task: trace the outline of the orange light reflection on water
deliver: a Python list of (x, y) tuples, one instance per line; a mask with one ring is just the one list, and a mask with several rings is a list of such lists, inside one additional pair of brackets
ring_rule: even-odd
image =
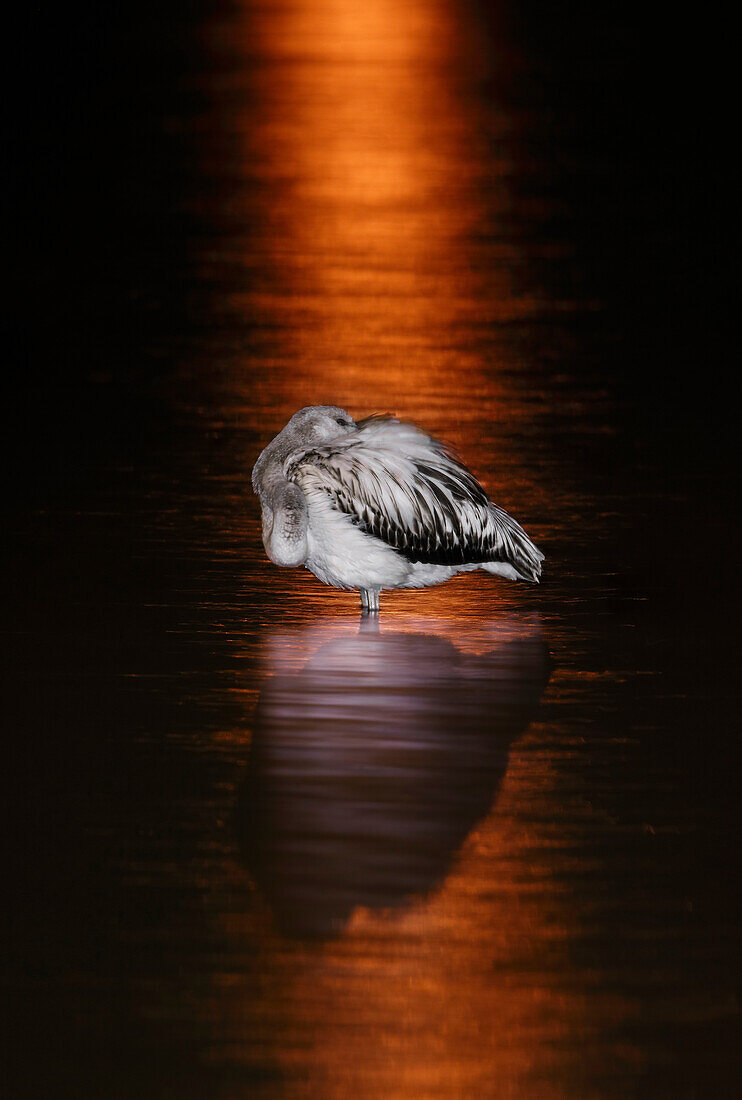
[[(507, 215), (509, 161), (492, 155), (492, 123), (504, 133), (511, 122), (505, 110), (492, 114), (486, 140), (462, 90), (472, 44), (447, 4), (433, 0), (403, 5), (377, 0), (361, 6), (337, 0), (316, 4), (296, 1), (246, 16), (242, 33), (246, 48), (262, 50), (271, 60), (262, 68), (255, 93), (261, 104), (244, 119), (245, 171), (256, 176), (265, 189), (265, 234), (260, 243), (276, 273), (273, 281), (234, 295), (231, 306), (277, 334), (265, 397), (271, 426), (277, 428), (302, 404), (339, 403), (357, 414), (389, 409), (436, 428), (443, 420), (472, 425), (485, 403), (490, 422), (520, 415), (506, 382), (505, 348), (491, 347), (496, 326), (532, 315), (535, 302), (514, 292), (511, 275), (514, 251), (502, 224)], [(244, 364), (251, 378), (261, 367), (253, 361)]]
[[(516, 677), (499, 681), (500, 699), (491, 698), (492, 679), (475, 673), (461, 711), (436, 738), (405, 745), (411, 728), (427, 729), (429, 703), (443, 708), (488, 647), (481, 622), (509, 604), (483, 577), (413, 598), (438, 618), (406, 632), (395, 602), (381, 629), (397, 636), (370, 685), (365, 654), (338, 685), (320, 661), (313, 616), (343, 598), (336, 593), (305, 596), (317, 582), (302, 584), (303, 611), (289, 600), (297, 578), (269, 567), (264, 579), (297, 622), (295, 637), (263, 631), (264, 670), (250, 765), (269, 808), (244, 833), (264, 838), (246, 859), (256, 883), (256, 910), (221, 918), (234, 952), (250, 943), (250, 970), (260, 975), (257, 989), (236, 971), (222, 974), (214, 989), (215, 1061), (268, 1067), (265, 1094), (315, 1098), (562, 1096), (579, 1073), (580, 1052), (561, 1049), (567, 1035), (588, 1034), (602, 1013), (615, 1020), (623, 1009), (608, 996), (590, 1001), (571, 981), (567, 941), (574, 914), (553, 870), (570, 843), (562, 824), (551, 820), (557, 778), (538, 726), (507, 727), (506, 762), (470, 820), (459, 806), (457, 833), (444, 838), (438, 876), (386, 905), (366, 900), (355, 859), (346, 868), (357, 889), (338, 923), (315, 939), (290, 926), (292, 914), (312, 918), (312, 896), (302, 910), (303, 873), (326, 875), (326, 897), (343, 888), (342, 862), (332, 853), (302, 860), (290, 845), (301, 836), (328, 838), (348, 813), (361, 865), (368, 856), (365, 831), (389, 823), (412, 794), (419, 800), (419, 846), (436, 844), (434, 789), (445, 791), (445, 776), (468, 774), (455, 737), (468, 727), (477, 744), (487, 744), (493, 713), (508, 712)], [(486, 150), (468, 88), (472, 36), (452, 6), (438, 0), (408, 3), (290, 0), (245, 12), (235, 31), (246, 56), (258, 57), (252, 98), (239, 122), (255, 234), (245, 241), (245, 266), (256, 253), (264, 276), (233, 295), (230, 305), (264, 333), (269, 352), (236, 365), (233, 388), (244, 395), (245, 416), (269, 438), (302, 404), (338, 403), (357, 415), (389, 409), (446, 435), (480, 476), (494, 469), (513, 495), (497, 498), (505, 506), (539, 497), (538, 470), (525, 470), (512, 433), (530, 414), (512, 381), (518, 370), (498, 326), (530, 317), (538, 304), (514, 292), (514, 236), (507, 234), (509, 161), (492, 150), (512, 123), (505, 109), (490, 111)], [(377, 713), (394, 764), (377, 760), (373, 741), (347, 760), (360, 713), (367, 722)], [(394, 809), (382, 780), (367, 787), (377, 765), (416, 780)], [(301, 775), (302, 751), (310, 768), (336, 750), (329, 796)], [(350, 661), (360, 635), (335, 624), (329, 635)], [(323, 716), (307, 735), (303, 715), (321, 704)], [(427, 680), (417, 662), (428, 645)], [(287, 656), (296, 663), (290, 677), (282, 666)], [(401, 688), (394, 675), (413, 669)]]

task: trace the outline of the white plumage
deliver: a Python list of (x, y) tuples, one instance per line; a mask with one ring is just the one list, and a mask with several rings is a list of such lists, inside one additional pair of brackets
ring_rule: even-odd
[(538, 582), (543, 556), (516, 521), (490, 501), (475, 478), (447, 447), (410, 424), (388, 417), (373, 416), (357, 423), (341, 408), (317, 405), (300, 410), (259, 456), (252, 473), (253, 486), (261, 501), (264, 545), (270, 559), (279, 566), (304, 566), (322, 581), (337, 588), (359, 588), (363, 607), (376, 611), (381, 589), (427, 586), (445, 581), (460, 572), (480, 569), (509, 578)]

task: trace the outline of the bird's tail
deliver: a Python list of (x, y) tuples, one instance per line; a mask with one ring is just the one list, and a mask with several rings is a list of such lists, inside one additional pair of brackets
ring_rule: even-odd
[(539, 550), (520, 525), (508, 513), (494, 505), (490, 505), (491, 509), (496, 515), (497, 526), (501, 535), (503, 558), (513, 569), (518, 579), (534, 583), (539, 583), (545, 555)]

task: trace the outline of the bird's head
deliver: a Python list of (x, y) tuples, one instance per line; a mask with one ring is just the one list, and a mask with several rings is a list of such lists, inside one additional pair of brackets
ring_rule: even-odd
[(356, 427), (354, 420), (344, 409), (334, 406), (311, 406), (302, 409), (293, 415), (281, 434), (291, 438), (294, 447), (320, 444), (353, 431)]
[(344, 409), (334, 406), (311, 406), (302, 409), (295, 413), (283, 429), (271, 442), (260, 455), (253, 470), (253, 487), (259, 494), (266, 479), (270, 480), (282, 475), (281, 468), (284, 461), (292, 452), (301, 448), (311, 448), (355, 431), (357, 426), (354, 420)]

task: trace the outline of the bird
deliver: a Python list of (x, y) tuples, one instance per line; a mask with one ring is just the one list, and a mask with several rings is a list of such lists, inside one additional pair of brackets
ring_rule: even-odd
[(451, 448), (414, 425), (387, 414), (369, 416), (356, 422), (348, 412), (338, 406), (320, 405), (300, 409), (260, 454), (252, 470), (252, 486), (261, 503), (263, 544), (270, 561), (282, 567), (304, 566), (325, 584), (343, 589), (358, 589), (363, 613), (378, 613), (381, 590), (419, 588), (442, 583), (459, 573), (480, 570), (513, 580), (539, 582), (544, 556), (512, 516), (490, 501), (484, 489)]

